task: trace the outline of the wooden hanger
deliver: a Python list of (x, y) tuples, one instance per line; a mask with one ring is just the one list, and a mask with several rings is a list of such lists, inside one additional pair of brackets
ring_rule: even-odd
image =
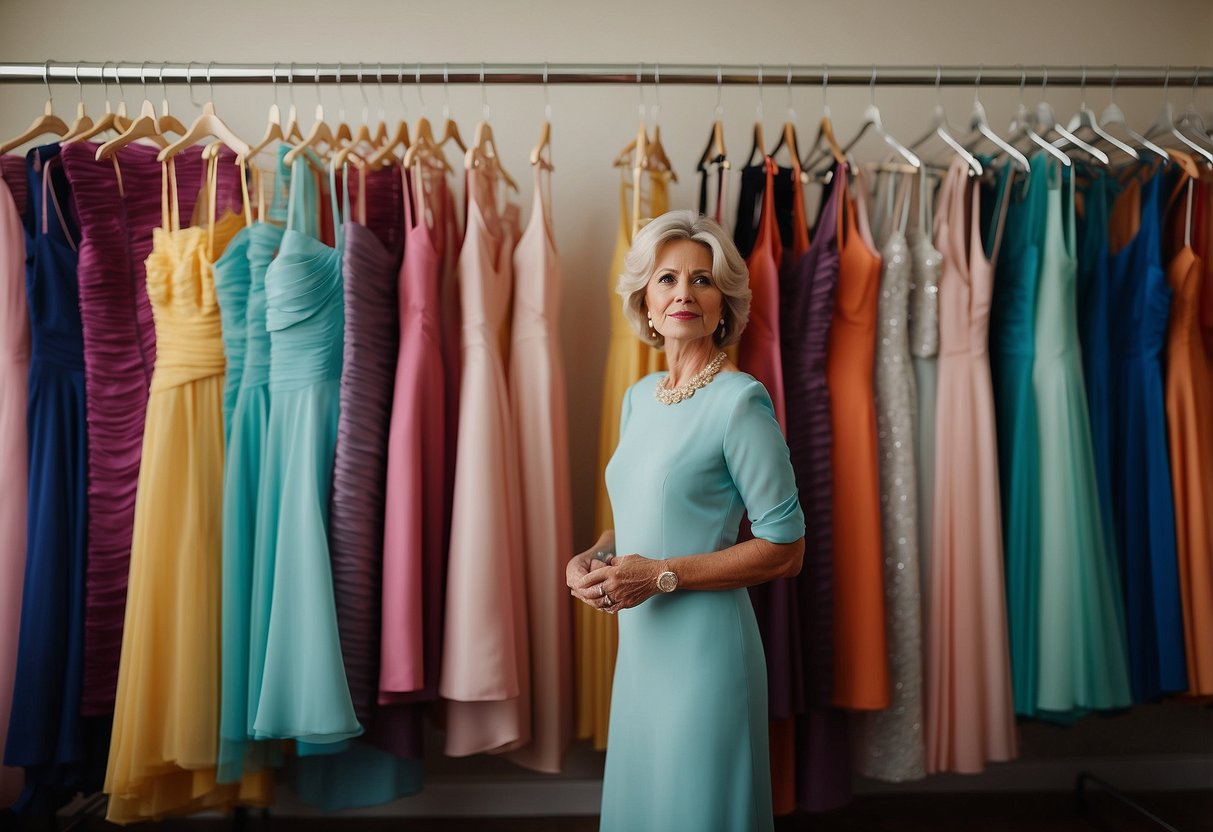
[[(643, 120), (641, 120), (636, 137), (624, 147), (614, 159), (612, 166), (619, 168), (644, 168), (644, 156), (648, 141), (646, 128)], [(641, 148), (640, 154), (636, 154), (637, 148)]]
[(162, 148), (166, 146), (167, 142), (162, 136), (155, 107), (150, 100), (145, 99), (141, 106), (140, 114), (120, 135), (102, 144), (96, 151), (95, 158), (101, 160), (109, 158), (119, 150), (140, 139), (147, 139)]
[(719, 119), (713, 122), (707, 143), (697, 167), (701, 169), (713, 161), (719, 159), (727, 166), (727, 161), (723, 161), (727, 155), (724, 138), (723, 125)]
[[(398, 148), (404, 148), (407, 152), (412, 146), (407, 121), (402, 119), (398, 123), (394, 132), (385, 140), (376, 140), (375, 144), (378, 149), (370, 155), (367, 161), (373, 167), (391, 164), (398, 159), (395, 154)], [(380, 127), (386, 132), (386, 126), (381, 123)], [(428, 120), (426, 121), (426, 129), (429, 134)], [(429, 142), (433, 143), (431, 132)]]
[(330, 151), (335, 151), (339, 145), (333, 130), (325, 120), (324, 109), (320, 95), (319, 66), (315, 70), (315, 80), (317, 96), (317, 102), (314, 122), (309, 133), (286, 154), (284, 161), (289, 167), (299, 155), (310, 149), (314, 151), (324, 146)]
[(87, 131), (93, 127), (94, 122), (87, 113), (83, 96), (82, 86), (79, 77), (79, 66), (77, 63), (74, 73), (78, 89), (78, 100), (75, 121), (70, 127), (68, 132), (59, 140), (61, 144), (66, 143), (71, 137)]
[(49, 134), (61, 137), (68, 134), (70, 127), (53, 112), (53, 96), (49, 82), (49, 60), (44, 66), (44, 82), (47, 89), (48, 97), (42, 114), (36, 118), (27, 130), (0, 145), (0, 154), (6, 153), (38, 137)]
[(169, 102), (163, 76), (165, 65), (160, 66), (159, 79), (162, 92), (161, 112), (159, 118), (159, 124), (162, 135), (172, 133), (181, 136), (186, 134), (187, 130), (183, 123), (177, 118), (171, 114)]
[(555, 170), (549, 158), (545, 157), (544, 150), (550, 150), (550, 142), (551, 126), (549, 120), (544, 120), (541, 125), (540, 136), (538, 142), (532, 150), (530, 156), (530, 164), (533, 166), (539, 165), (543, 170), (551, 171)]
[(483, 164), (487, 166), (501, 177), (504, 182), (514, 191), (518, 192), (518, 186), (502, 165), (490, 124), (486, 121), (482, 121), (477, 124), (473, 146), (467, 153), (465, 157), (465, 169), (470, 170)]
[(172, 157), (206, 137), (214, 137), (234, 151), (238, 157), (247, 159), (250, 151), (248, 144), (234, 134), (226, 124), (216, 113), (213, 101), (208, 101), (204, 104), (202, 113), (192, 124), (184, 136), (161, 151), (157, 158), (162, 162)]
[(655, 124), (653, 138), (647, 145), (645, 155), (646, 169), (664, 171), (668, 172), (671, 180), (677, 184), (678, 178), (661, 142), (660, 124)]
[[(453, 172), (442, 151), (440, 146), (433, 137), (431, 125), (427, 118), (423, 116), (418, 119), (415, 139), (408, 147), (402, 161), (405, 167), (411, 168), (418, 160), (422, 160), (439, 168), (448, 173)], [(376, 163), (372, 157), (372, 164)]]

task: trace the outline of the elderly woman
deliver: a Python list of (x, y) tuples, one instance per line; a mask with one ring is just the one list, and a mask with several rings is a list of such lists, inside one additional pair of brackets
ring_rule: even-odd
[[(804, 523), (787, 448), (765, 387), (730, 363), (722, 348), (737, 341), (747, 322), (751, 296), (745, 264), (728, 236), (715, 222), (689, 211), (674, 211), (655, 219), (636, 235), (618, 286), (626, 315), (639, 337), (667, 353), (669, 372), (652, 374), (633, 385), (623, 399), (619, 445), (605, 471), (617, 529), (605, 531), (595, 546), (570, 560), (566, 579), (574, 597), (606, 614), (619, 614), (619, 648), (614, 678), (601, 821), (602, 830), (728, 830), (771, 830), (773, 826), (769, 762), (766, 670), (762, 644), (746, 587), (799, 573), (803, 550)], [(736, 543), (742, 513), (748, 514), (754, 539)]]

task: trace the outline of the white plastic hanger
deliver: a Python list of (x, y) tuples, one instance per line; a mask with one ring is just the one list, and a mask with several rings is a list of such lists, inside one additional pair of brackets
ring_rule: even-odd
[[(1095, 141), (1100, 141), (1112, 147), (1136, 161), (1140, 159), (1138, 152), (1133, 148), (1105, 131), (1098, 123), (1094, 112), (1087, 105), (1085, 96), (1086, 88), (1087, 71), (1084, 65), (1082, 71), (1080, 108), (1071, 119), (1066, 129), (1074, 135), (1079, 135), (1081, 130), (1094, 137)], [(1056, 147), (1062, 148), (1071, 143), (1064, 133), (1060, 138), (1053, 143)]]
[(1190, 138), (1177, 127), (1174, 112), (1169, 96), (1169, 81), (1170, 69), (1168, 66), (1164, 80), (1164, 102), (1161, 110), (1155, 121), (1145, 132), (1145, 136), (1151, 139), (1164, 137), (1178, 141), (1186, 149), (1194, 153), (1206, 163), (1213, 166), (1213, 153)]
[(933, 137), (938, 137), (957, 155), (961, 157), (969, 167), (971, 175), (980, 176), (983, 172), (983, 168), (979, 160), (958, 141), (954, 137), (949, 129), (944, 108), (942, 104), (941, 89), (941, 67), (937, 65), (935, 89), (936, 93), (936, 103), (932, 111), (931, 126), (920, 138), (909, 145), (909, 149), (916, 151)]
[[(1068, 168), (1072, 165), (1072, 159), (1066, 154), (1044, 139), (1036, 130), (1036, 121), (1039, 111), (1035, 112), (1029, 110), (1024, 102), (1024, 89), (1026, 81), (1026, 73), (1021, 66), (1021, 75), (1019, 103), (1016, 114), (1012, 120), (1010, 127), (1010, 134), (1007, 139), (1009, 143), (1014, 144), (1026, 138), (1030, 142), (1046, 152)], [(1047, 76), (1045, 81), (1047, 85)]]
[(963, 145), (971, 152), (979, 145), (983, 138), (998, 148), (1000, 152), (1009, 156), (1022, 171), (1026, 173), (1030, 171), (1030, 166), (1026, 156), (1013, 146), (1002, 139), (990, 126), (984, 106), (980, 99), (980, 85), (983, 71), (980, 66), (975, 80), (973, 108), (969, 121), (970, 133)]
[(1042, 71), (1041, 99), (1037, 106), (1035, 122), (1036, 128), (1047, 138), (1050, 133), (1054, 133), (1076, 148), (1082, 151), (1103, 165), (1108, 165), (1110, 161), (1106, 153), (1081, 139), (1058, 123), (1052, 106), (1047, 100), (1048, 66), (1043, 66)]
[(1099, 120), (1100, 127), (1105, 129), (1110, 126), (1119, 126), (1131, 140), (1137, 143), (1139, 150), (1146, 150), (1159, 157), (1164, 163), (1169, 164), (1171, 160), (1166, 150), (1135, 131), (1127, 122), (1123, 112), (1116, 102), (1116, 85), (1119, 74), (1119, 68), (1115, 66), (1113, 76), (1110, 86), (1110, 99), (1108, 104), (1100, 115)]
[(870, 128), (877, 135), (908, 164), (916, 170), (921, 166), (921, 161), (917, 155), (903, 145), (883, 127), (880, 111), (876, 104), (875, 92), (877, 77), (877, 68), (873, 66), (869, 88), (870, 100), (864, 111), (861, 125), (858, 132), (850, 142), (843, 146), (843, 154), (848, 154)]

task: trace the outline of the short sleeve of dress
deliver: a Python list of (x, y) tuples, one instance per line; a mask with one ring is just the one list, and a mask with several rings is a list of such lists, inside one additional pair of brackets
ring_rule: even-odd
[(800, 504), (788, 447), (776, 420), (771, 400), (765, 388), (758, 381), (751, 381), (740, 391), (725, 429), (724, 454), (727, 468), (740, 495), (751, 523), (753, 536), (775, 543), (790, 543), (804, 537), (805, 523)]

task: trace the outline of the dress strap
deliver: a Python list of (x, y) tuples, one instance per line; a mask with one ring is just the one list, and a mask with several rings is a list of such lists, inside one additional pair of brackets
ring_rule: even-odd
[(289, 180), (286, 229), (310, 233), (313, 219), (307, 215), (310, 206), (303, 204), (307, 197), (306, 187), (302, 181), (304, 175), (311, 176), (312, 172), (302, 157), (298, 157), (291, 163)]
[(42, 194), (41, 205), (41, 232), (45, 235), (49, 232), (47, 205), (49, 201), (53, 206), (65, 238), (73, 251), (77, 251), (77, 246), (73, 238), (54, 187), (50, 183), (51, 178), (50, 171), (53, 164), (57, 162), (62, 166), (61, 158), (57, 156), (48, 160), (45, 164), (41, 165), (41, 190)]
[[(1008, 160), (1006, 172), (996, 198), (997, 211), (993, 241), (987, 258), (989, 262), (993, 263), (997, 262), (998, 257), (1006, 222), (1015, 174), (1010, 162)], [(974, 224), (977, 229), (978, 236), (980, 239), (980, 211), (974, 215), (977, 219)]]
[(900, 213), (897, 223), (898, 231), (904, 236), (907, 228), (912, 205), (912, 194), (913, 188), (911, 176), (902, 175), (895, 202)]
[(215, 227), (218, 197), (218, 154), (214, 154), (208, 159), (206, 174), (206, 225), (207, 255), (209, 261), (214, 261), (214, 251)]
[(162, 163), (162, 220), (161, 227), (171, 233), (180, 229), (180, 217), (177, 182), (174, 156)]
[[(337, 188), (335, 165), (329, 164), (329, 193), (332, 215), (334, 247), (338, 250), (342, 250), (344, 241), (344, 222), (349, 212), (350, 203), (348, 189), (348, 164), (343, 165), (342, 176), (342, 188)], [(338, 209), (338, 189), (341, 193), (341, 214)]]

